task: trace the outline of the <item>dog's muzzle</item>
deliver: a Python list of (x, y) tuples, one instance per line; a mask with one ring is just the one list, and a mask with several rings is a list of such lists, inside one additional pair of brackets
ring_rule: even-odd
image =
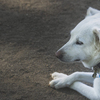
[(71, 60), (69, 55), (68, 57), (65, 56), (65, 52), (62, 50), (58, 50), (55, 54), (55, 56), (59, 59), (64, 62), (69, 62), (76, 61), (80, 61), (80, 59), (75, 59)]

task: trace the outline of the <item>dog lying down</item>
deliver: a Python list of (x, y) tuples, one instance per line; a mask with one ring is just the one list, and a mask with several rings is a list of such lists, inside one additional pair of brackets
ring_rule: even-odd
[[(71, 36), (70, 40), (62, 47), (56, 52), (56, 57), (60, 59), (60, 60), (64, 62), (81, 61), (84, 66), (88, 68), (93, 69), (94, 73), (90, 72), (77, 72), (70, 74), (72, 75), (68, 75), (61, 73), (55, 72), (50, 76), (54, 79), (53, 80), (49, 82), (49, 85), (54, 88), (58, 89), (61, 88), (68, 87), (77, 91), (84, 96), (91, 100), (100, 100), (100, 76), (99, 78), (100, 70), (100, 11), (96, 9), (89, 7), (87, 11), (86, 17), (70, 32)], [(93, 83), (93, 87), (91, 87), (81, 82), (81, 81)]]

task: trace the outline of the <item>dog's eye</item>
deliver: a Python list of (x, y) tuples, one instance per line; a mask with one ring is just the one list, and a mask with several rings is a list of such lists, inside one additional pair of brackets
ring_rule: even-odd
[(80, 41), (76, 41), (77, 46), (78, 45), (82, 45), (84, 43)]

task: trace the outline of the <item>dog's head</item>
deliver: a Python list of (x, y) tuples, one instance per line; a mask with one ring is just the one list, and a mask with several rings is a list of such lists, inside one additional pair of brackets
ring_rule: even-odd
[(58, 58), (62, 61), (67, 62), (77, 61), (81, 61), (85, 67), (91, 68), (100, 62), (100, 11), (90, 7), (89, 8), (87, 11), (87, 14), (84, 20), (83, 20), (70, 32), (71, 36), (70, 40), (62, 47), (56, 52), (56, 57)]

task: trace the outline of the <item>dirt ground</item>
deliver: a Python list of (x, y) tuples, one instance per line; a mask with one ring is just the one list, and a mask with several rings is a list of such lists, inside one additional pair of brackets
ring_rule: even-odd
[(63, 63), (58, 60), (55, 56), (55, 52), (65, 43), (67, 42), (70, 36), (69, 34), (71, 29), (73, 29), (78, 22), (82, 20), (85, 16), (87, 8), (91, 6), (95, 8), (100, 9), (100, 1), (98, 0), (0, 0), (0, 100), (55, 100), (88, 100), (77, 92), (67, 88), (57, 90), (52, 88), (48, 86), (49, 81), (51, 80), (50, 73), (56, 72), (60, 72), (68, 74), (70, 74), (76, 71), (92, 71), (82, 67), (84, 66), (80, 63)]

